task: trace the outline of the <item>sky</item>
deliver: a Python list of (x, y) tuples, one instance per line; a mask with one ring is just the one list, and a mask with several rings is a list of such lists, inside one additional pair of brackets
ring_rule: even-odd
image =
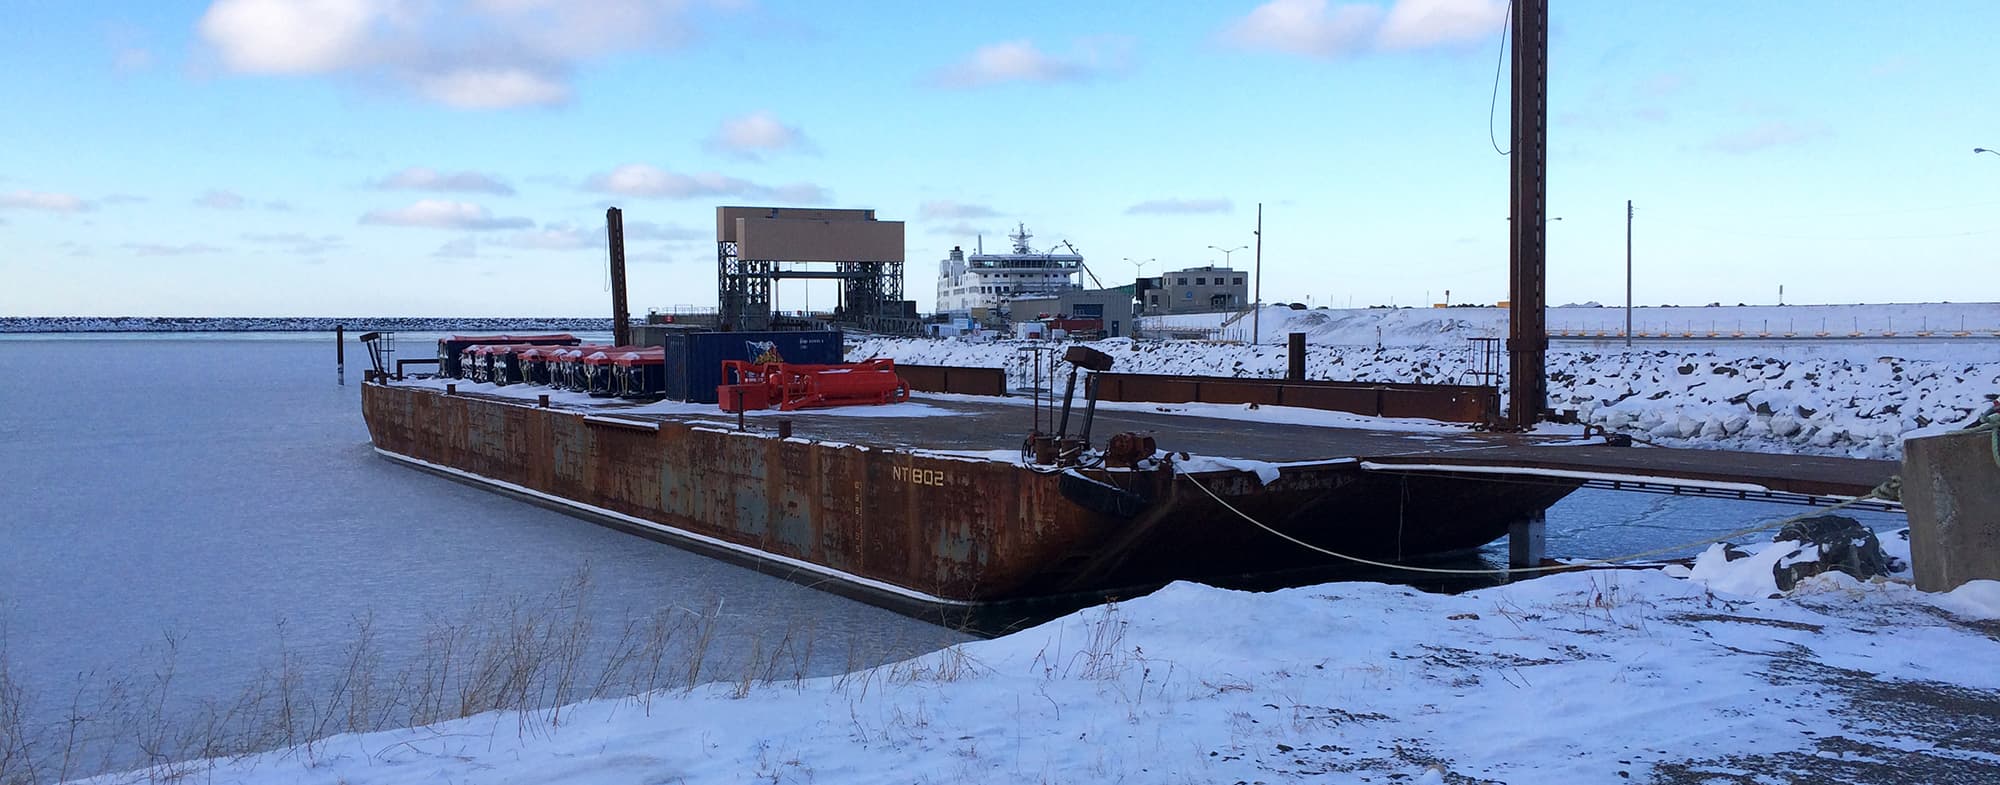
[[(770, 0), (256, 0), (60, 3), (0, 0), (0, 307), (4, 315), (595, 315), (607, 312), (603, 210), (624, 210), (634, 310), (715, 304), (714, 207), (725, 204), (867, 208), (906, 225), (908, 296), (931, 308), (939, 260), (955, 245), (1004, 247), (1008, 230), (1025, 222), (1039, 251), (1069, 241), (1106, 284), (1209, 262), (1252, 268), (1258, 207), (1263, 206), (1262, 299), (1336, 306), (1496, 301), (1507, 296), (1507, 84), (1492, 113), (1506, 4), (1487, 0), (1196, 2), (823, 3)], [(1785, 303), (1991, 301), (2000, 260), (2000, 156), (1971, 151), (2000, 145), (2000, 60), (1992, 57), (1988, 2), (1552, 2), (1550, 42), (1549, 302), (1625, 302), (1626, 200), (1633, 200), (1633, 286), (1638, 304)], [(830, 306), (832, 285), (785, 282), (777, 295), (782, 309)]]

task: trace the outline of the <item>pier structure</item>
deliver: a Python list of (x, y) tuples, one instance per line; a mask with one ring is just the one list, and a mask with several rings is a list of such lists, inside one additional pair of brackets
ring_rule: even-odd
[(899, 333), (913, 331), (916, 321), (913, 307), (904, 300), (904, 222), (878, 220), (873, 209), (798, 208), (721, 206), (717, 209), (718, 320), (723, 330), (756, 331), (773, 328), (773, 289), (778, 281), (790, 279), (829, 279), (839, 281), (838, 321), (875, 331)]

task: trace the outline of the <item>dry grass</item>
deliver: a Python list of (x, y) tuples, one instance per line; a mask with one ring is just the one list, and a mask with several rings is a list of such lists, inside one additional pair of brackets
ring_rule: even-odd
[[(721, 649), (723, 603), (717, 599), (696, 610), (675, 607), (604, 623), (590, 605), (590, 575), (584, 570), (546, 597), (477, 606), (457, 620), (430, 618), (417, 640), (400, 651), (387, 652), (372, 616), (357, 616), (335, 666), (312, 668), (279, 624), (279, 650), (234, 694), (223, 698), (196, 696), (176, 680), (181, 641), (168, 635), (155, 653), (156, 667), (140, 675), (83, 674), (59, 697), (61, 709), (43, 710), (52, 696), (30, 694), (11, 666), (0, 634), (0, 785), (40, 785), (113, 771), (128, 771), (135, 782), (177, 781), (199, 774), (216, 763), (274, 749), (314, 761), (329, 736), (428, 725), (492, 711), (514, 711), (518, 734), (547, 734), (567, 721), (566, 705), (590, 699), (630, 697), (648, 713), (660, 694), (722, 680), (738, 699), (760, 686), (788, 683), (796, 688), (807, 677), (817, 631), (809, 623), (792, 625)], [(940, 672), (923, 675), (946, 681), (967, 665), (946, 655)], [(859, 666), (863, 656), (851, 640), (848, 663)], [(741, 668), (727, 675), (713, 672), (720, 663)]]

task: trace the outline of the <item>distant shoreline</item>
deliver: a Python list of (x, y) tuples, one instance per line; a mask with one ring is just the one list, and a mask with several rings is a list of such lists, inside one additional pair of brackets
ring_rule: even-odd
[(351, 332), (376, 331), (438, 332), (512, 330), (537, 330), (599, 332), (612, 330), (612, 319), (603, 317), (0, 317), (0, 334), (51, 333), (124, 333), (315, 332), (331, 332), (340, 326)]

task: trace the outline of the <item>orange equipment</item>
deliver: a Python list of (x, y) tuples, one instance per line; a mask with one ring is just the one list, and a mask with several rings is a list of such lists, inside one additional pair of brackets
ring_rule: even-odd
[(758, 410), (774, 406), (784, 411), (852, 405), (876, 405), (909, 400), (910, 386), (895, 373), (892, 359), (876, 358), (858, 363), (819, 365), (776, 363), (759, 364), (747, 361), (732, 360), (723, 362), (724, 385), (718, 385), (718, 400), (724, 411)]

